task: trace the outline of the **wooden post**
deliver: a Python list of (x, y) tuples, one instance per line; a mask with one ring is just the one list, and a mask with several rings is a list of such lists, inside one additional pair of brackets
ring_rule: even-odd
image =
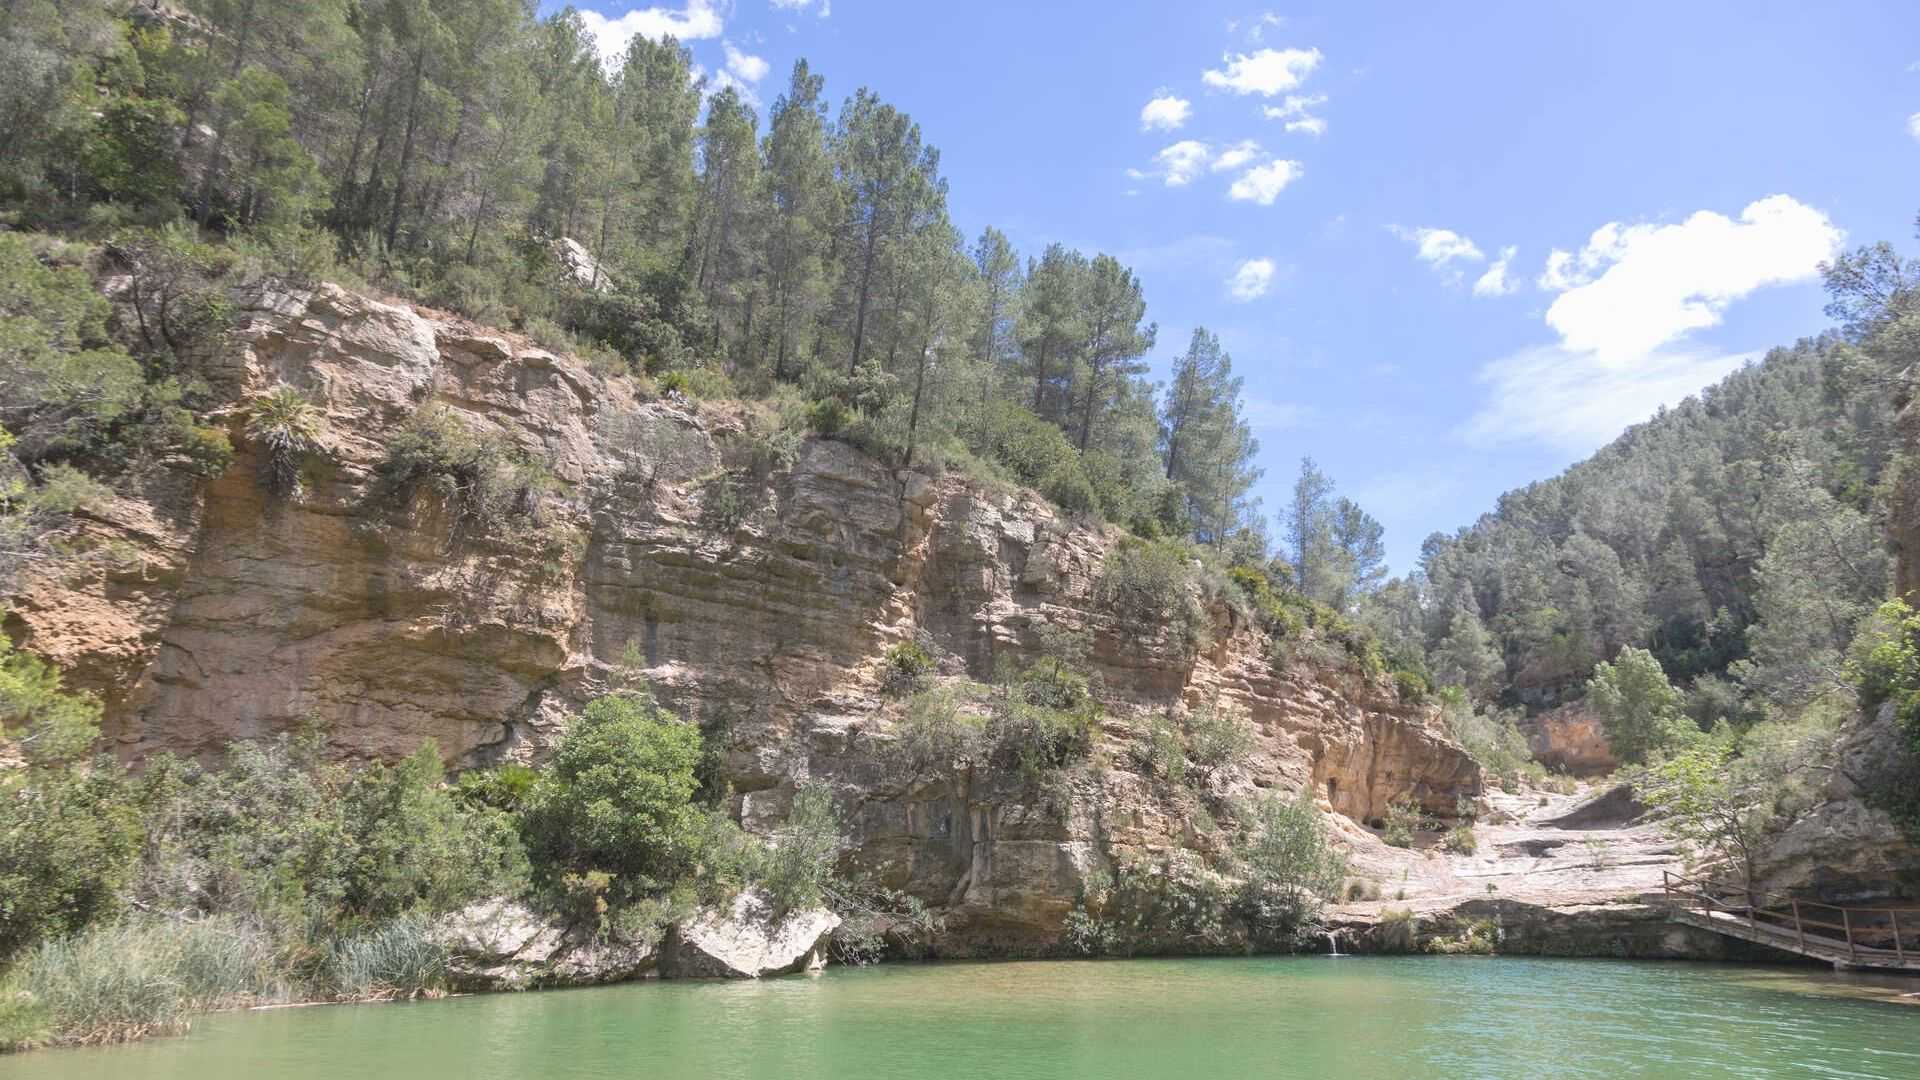
[(1852, 937), (1850, 913), (1849, 909), (1841, 908), (1843, 919), (1843, 925), (1849, 957), (1857, 960), (1857, 954)]
[(1792, 906), (1795, 928), (1800, 949), (1804, 954), (1806, 950), (1806, 943), (1804, 929), (1801, 918), (1800, 909), (1797, 899), (1792, 899)]

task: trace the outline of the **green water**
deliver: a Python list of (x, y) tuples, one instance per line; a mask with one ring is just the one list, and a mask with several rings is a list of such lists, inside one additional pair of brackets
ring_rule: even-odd
[(927, 1078), (1339, 1077), (1344, 1078), (1737, 1077), (1920, 1078), (1920, 1008), (1820, 995), (1848, 987), (1818, 974), (1709, 965), (1508, 959), (1312, 958), (904, 965), (746, 983), (640, 984), (590, 990), (468, 997), (427, 1003), (278, 1010), (201, 1017), (190, 1036), (114, 1048), (47, 1051), (0, 1060), (0, 1078), (34, 1080), (181, 1078), (185, 1080), (363, 1080), (376, 1077), (463, 1080), (531, 1080), (546, 1078)]

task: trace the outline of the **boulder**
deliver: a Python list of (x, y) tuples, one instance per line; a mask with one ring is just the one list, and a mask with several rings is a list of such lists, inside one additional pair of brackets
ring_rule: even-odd
[(565, 237), (552, 241), (551, 248), (562, 269), (585, 287), (604, 292), (609, 291), (614, 287), (609, 275), (586, 247), (576, 240)]
[(435, 928), (435, 938), (448, 952), (448, 972), (455, 987), (467, 990), (516, 990), (539, 986), (589, 985), (630, 980), (653, 974), (659, 956), (656, 942), (601, 939), (596, 936), (572, 934), (518, 902), (490, 900), (476, 903), (443, 918)]
[(669, 933), (662, 964), (663, 975), (678, 978), (755, 978), (818, 969), (825, 966), (829, 939), (842, 920), (824, 908), (793, 912), (778, 920), (772, 917), (770, 904), (760, 894), (746, 890), (726, 910), (705, 912), (680, 924)]

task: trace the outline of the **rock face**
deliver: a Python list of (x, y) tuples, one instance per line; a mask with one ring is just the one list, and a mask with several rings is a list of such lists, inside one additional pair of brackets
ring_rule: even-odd
[[(1431, 710), (1403, 705), (1383, 680), (1268, 662), (1265, 635), (1223, 604), (1212, 610), (1211, 644), (1196, 652), (1159, 628), (1124, 624), (1093, 599), (1112, 531), (1064, 516), (1030, 493), (997, 491), (958, 476), (894, 470), (840, 442), (804, 439), (789, 465), (765, 468), (771, 419), (749, 406), (673, 405), (497, 330), (324, 286), (244, 297), (244, 322), (210, 379), (234, 404), (226, 416), (240, 454), (225, 476), (199, 484), (167, 471), (75, 527), (130, 550), (126, 565), (72, 582), (37, 582), (14, 605), (8, 631), (106, 703), (105, 731), (128, 760), (166, 751), (209, 758), (230, 742), (318, 720), (344, 756), (396, 757), (432, 738), (452, 766), (539, 759), (630, 649), (661, 697), (723, 743), (736, 816), (757, 831), (782, 822), (801, 783), (827, 784), (855, 835), (850, 865), (921, 898), (946, 917), (939, 948), (950, 953), (1036, 950), (1052, 945), (1087, 876), (1124, 859), (1186, 849), (1212, 860), (1225, 842), (1211, 812), (1264, 791), (1314, 790), (1331, 810), (1365, 821), (1405, 799), (1441, 815), (1480, 790), (1479, 768), (1438, 730)], [(916, 639), (936, 657), (942, 679), (988, 679), (1000, 664), (1032, 661), (1047, 626), (1088, 631), (1104, 709), (1096, 761), (1040, 786), (994, 770), (900, 776), (886, 762), (903, 700), (883, 693), (880, 666), (889, 645)], [(499, 529), (478, 534), (428, 489), (395, 506), (375, 481), (391, 442), (421, 410), (433, 410), (541, 465), (551, 480)], [(1128, 754), (1151, 717), (1214, 702), (1244, 708), (1257, 738), (1248, 761), (1179, 787), (1134, 770)], [(269, 498), (243, 424), (246, 401), (281, 383), (300, 388), (327, 418), (320, 452), (304, 464), (301, 498)], [(721, 519), (706, 507), (718, 471), (730, 470), (747, 511)], [(532, 939), (494, 964), (511, 966), (547, 945)]]
[(819, 969), (826, 964), (829, 939), (842, 920), (834, 913), (818, 909), (791, 913), (775, 919), (764, 899), (748, 891), (737, 897), (730, 911), (705, 912), (674, 927), (667, 938), (663, 971), (668, 977), (755, 978)]
[(1548, 768), (1577, 777), (1587, 777), (1611, 774), (1621, 764), (1612, 752), (1599, 717), (1579, 703), (1573, 703), (1524, 719), (1519, 726), (1527, 738), (1532, 755)]

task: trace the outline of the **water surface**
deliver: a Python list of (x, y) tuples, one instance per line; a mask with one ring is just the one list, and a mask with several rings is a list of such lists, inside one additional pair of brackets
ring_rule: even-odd
[(666, 983), (384, 1005), (294, 1009), (200, 1017), (191, 1036), (113, 1048), (48, 1051), (0, 1059), (2, 1080), (324, 1080), (406, 1077), (412, 1080), (528, 1080), (541, 1077), (904, 1080), (971, 1078), (1412, 1078), (1920, 1078), (1920, 1008), (1828, 995), (1851, 985), (1814, 972), (1701, 964), (1529, 959), (1525, 958), (1284, 958), (898, 965), (747, 983)]

